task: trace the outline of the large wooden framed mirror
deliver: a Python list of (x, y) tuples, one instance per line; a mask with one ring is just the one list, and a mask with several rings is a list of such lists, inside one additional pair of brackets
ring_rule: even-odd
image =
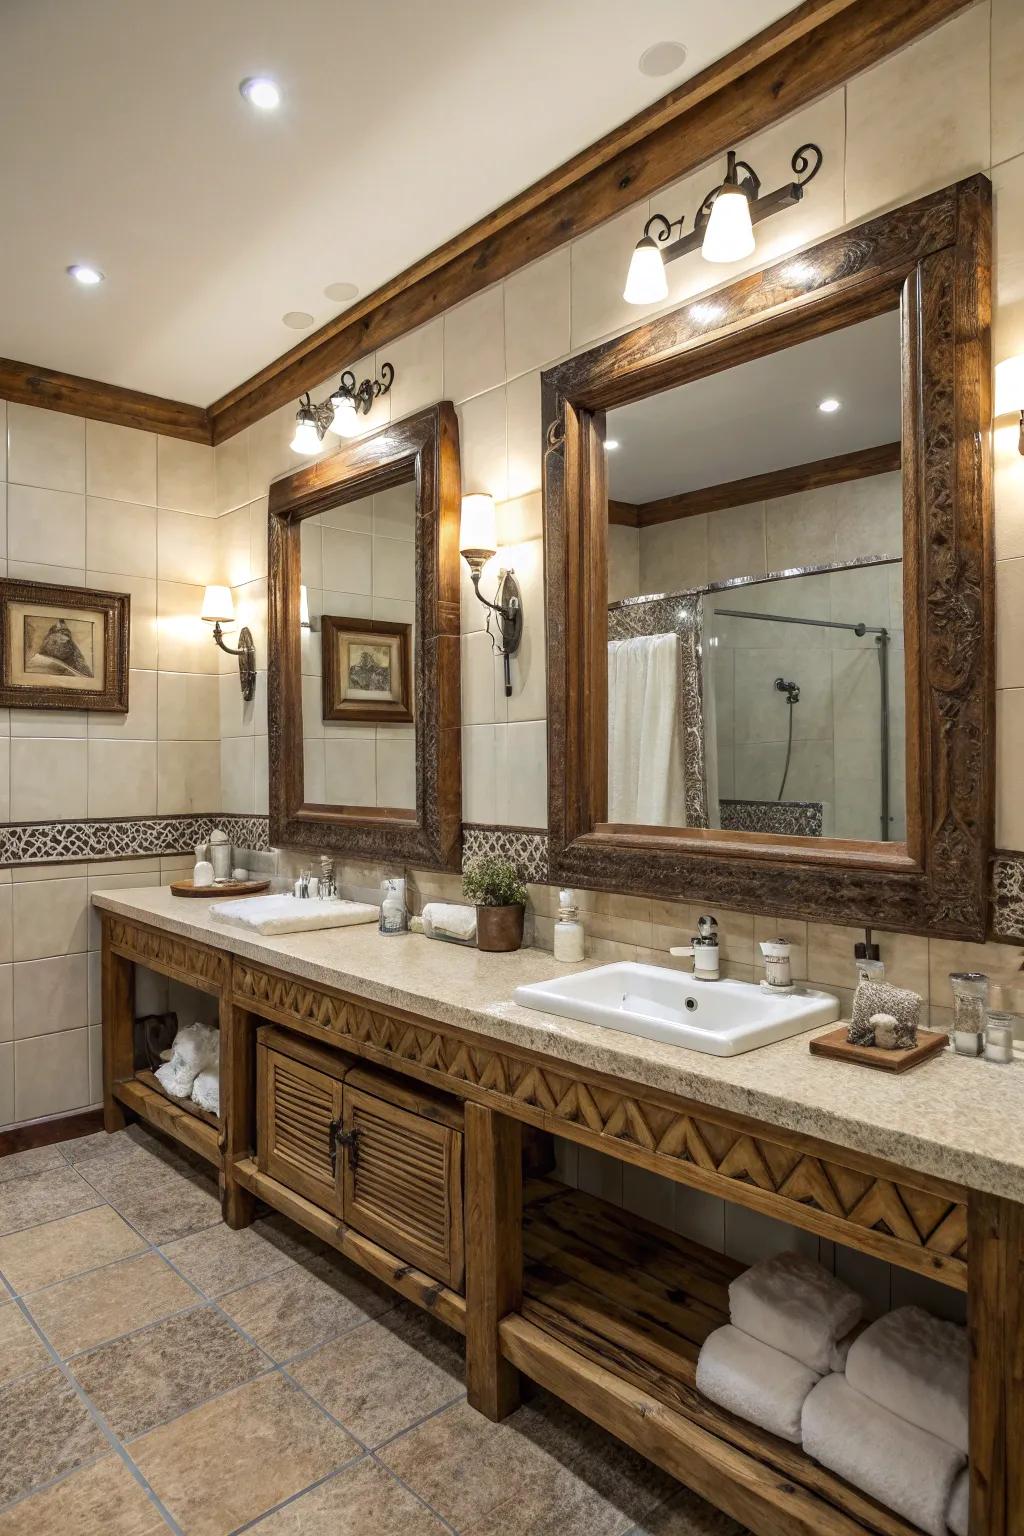
[(994, 769), (993, 589), (990, 494), (990, 183), (980, 175), (873, 220), (574, 357), (543, 375), (545, 544), (549, 649), (549, 850), (552, 880), (813, 919), (982, 939), (986, 928)]
[(459, 521), (461, 490), (458, 424), (452, 404), (444, 402), (343, 445), (338, 453), (272, 484), (270, 494), (268, 698), (271, 838), (276, 843), (313, 849), (331, 848), (355, 857), (409, 862), (423, 868), (459, 868), (461, 828)]

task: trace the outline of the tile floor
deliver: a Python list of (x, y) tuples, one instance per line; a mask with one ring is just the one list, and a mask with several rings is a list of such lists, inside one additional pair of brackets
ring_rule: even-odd
[(0, 1536), (155, 1536), (170, 1529), (185, 1536), (222, 1536), (249, 1529), (270, 1536), (650, 1536), (742, 1536), (737, 1526), (558, 1401), (538, 1392), (504, 1424), (494, 1426), (467, 1406), (460, 1339), (276, 1215), (234, 1234), (220, 1220), (215, 1181), (204, 1165), (135, 1127), (0, 1158)]

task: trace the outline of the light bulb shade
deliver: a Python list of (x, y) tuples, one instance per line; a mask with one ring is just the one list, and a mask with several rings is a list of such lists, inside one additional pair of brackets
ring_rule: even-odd
[(701, 250), (704, 258), (710, 262), (731, 263), (753, 254), (755, 243), (747, 194), (738, 187), (726, 183), (715, 196), (704, 234)]
[(460, 551), (465, 557), (470, 554), (492, 556), (497, 550), (496, 512), (493, 497), (486, 493), (473, 493), (463, 496), (461, 507)]
[(629, 304), (643, 305), (660, 302), (668, 298), (668, 285), (661, 253), (653, 239), (645, 236), (636, 246), (632, 255), (622, 298)]
[(296, 425), (295, 432), (290, 444), (291, 449), (297, 453), (307, 456), (318, 453), (321, 442), (321, 437), (311, 413), (301, 408), (296, 417)]
[(358, 414), (352, 397), (340, 394), (331, 395), (331, 403), (334, 409), (334, 413), (329, 429), (333, 433), (343, 438), (350, 438), (356, 436), (359, 430)]
[(233, 599), (231, 589), (226, 585), (208, 585), (205, 589), (201, 616), (204, 621), (211, 622), (231, 623), (234, 619)]
[(995, 388), (994, 415), (998, 417), (1013, 413), (1024, 411), (1024, 356), (1017, 356), (1003, 361), (995, 366)]
[(300, 627), (307, 629), (311, 628), (308, 598), (308, 590), (306, 584), (300, 585)]

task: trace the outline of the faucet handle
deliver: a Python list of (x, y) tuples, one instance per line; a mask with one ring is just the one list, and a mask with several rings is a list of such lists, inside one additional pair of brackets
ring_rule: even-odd
[(699, 935), (706, 940), (717, 938), (718, 928), (717, 921), (713, 915), (707, 914), (699, 917), (697, 925)]
[(677, 957), (694, 957), (694, 946), (692, 942), (691, 944), (684, 946), (678, 946), (670, 947), (669, 952), (670, 956)]

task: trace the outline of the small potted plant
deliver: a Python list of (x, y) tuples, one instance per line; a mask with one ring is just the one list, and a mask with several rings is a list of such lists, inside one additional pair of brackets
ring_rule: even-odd
[(478, 946), (480, 950), (490, 952), (514, 951), (523, 944), (524, 914), (527, 891), (516, 867), (509, 861), (494, 855), (481, 855), (464, 870), (463, 886), (465, 897), (476, 905)]

